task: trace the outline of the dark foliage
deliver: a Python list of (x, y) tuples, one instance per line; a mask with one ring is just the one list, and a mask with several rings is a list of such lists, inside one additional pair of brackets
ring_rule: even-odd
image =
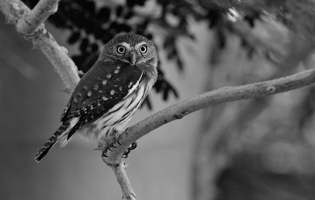
[[(246, 22), (253, 28), (256, 20), (259, 20), (262, 14), (266, 9), (271, 12), (275, 8), (277, 11), (277, 16), (288, 24), (293, 24), (288, 21), (287, 13), (295, 8), (292, 4), (284, 3), (277, 1), (266, 0), (257, 2), (255, 0), (247, 1), (223, 0), (210, 0), (212, 1), (198, 0), (194, 1), (160, 0), (156, 1), (156, 8), (161, 10), (157, 13), (142, 14), (144, 12), (139, 12), (139, 8), (144, 7), (149, 0), (127, 0), (122, 4), (97, 6), (95, 0), (82, 0), (78, 1), (64, 0), (60, 2), (58, 13), (49, 18), (49, 21), (58, 28), (71, 31), (67, 41), (70, 45), (78, 45), (79, 50), (79, 54), (72, 56), (80, 71), (85, 72), (88, 70), (97, 58), (100, 46), (108, 41), (116, 34), (120, 32), (134, 32), (139, 33), (153, 40), (157, 36), (149, 28), (152, 24), (156, 25), (166, 33), (160, 48), (164, 50), (169, 60), (175, 62), (179, 70), (184, 70), (184, 63), (177, 46), (177, 41), (179, 37), (184, 37), (194, 40), (194, 35), (188, 29), (188, 21), (191, 19), (198, 21), (202, 20), (207, 22), (210, 29), (214, 29), (218, 35), (218, 48), (224, 48), (228, 34), (234, 33), (234, 29), (230, 27), (231, 23), (227, 16), (231, 14), (231, 8), (236, 9), (241, 13), (241, 19)], [(164, 100), (167, 100), (172, 93), (176, 98), (179, 95), (176, 89), (163, 74), (163, 62), (160, 69), (160, 75), (158, 80), (154, 87), (155, 91), (161, 94)], [(249, 59), (256, 51), (252, 45), (247, 43), (246, 38), (242, 38), (243, 36), (239, 35), (242, 42), (242, 48), (248, 51)], [(39, 0), (24, 0), (30, 7), (34, 7)], [(150, 108), (151, 104), (148, 98), (146, 104)], [(251, 6), (256, 3), (259, 6)], [(286, 4), (291, 6), (282, 6)]]

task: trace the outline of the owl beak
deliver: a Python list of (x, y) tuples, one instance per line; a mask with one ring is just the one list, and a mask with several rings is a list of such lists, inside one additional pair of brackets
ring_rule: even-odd
[(136, 63), (136, 56), (137, 56), (135, 52), (131, 52), (130, 55), (129, 60), (130, 64), (135, 65)]

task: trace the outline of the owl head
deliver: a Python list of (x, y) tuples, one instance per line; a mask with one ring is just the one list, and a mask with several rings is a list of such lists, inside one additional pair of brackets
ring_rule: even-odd
[(105, 44), (101, 55), (101, 59), (111, 59), (121, 61), (133, 65), (140, 67), (143, 66), (152, 67), (156, 68), (158, 61), (157, 50), (153, 42), (143, 36), (137, 34), (131, 33), (123, 33), (117, 35), (107, 43)]

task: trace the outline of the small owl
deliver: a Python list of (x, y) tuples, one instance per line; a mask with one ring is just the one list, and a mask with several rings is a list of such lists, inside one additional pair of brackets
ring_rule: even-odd
[(91, 68), (82, 78), (74, 90), (67, 106), (61, 118), (61, 125), (58, 130), (54, 133), (39, 151), (35, 158), (38, 162), (46, 155), (56, 142), (66, 143), (75, 132), (91, 125), (99, 130), (98, 139), (115, 136), (125, 129), (127, 123), (146, 97), (151, 89), (157, 78), (157, 69), (158, 61), (157, 50), (153, 42), (142, 36), (131, 33), (121, 34), (116, 36), (105, 45), (97, 61)]

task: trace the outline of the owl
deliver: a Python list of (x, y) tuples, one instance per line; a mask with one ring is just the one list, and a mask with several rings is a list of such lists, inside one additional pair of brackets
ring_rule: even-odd
[(61, 118), (61, 125), (58, 129), (43, 146), (35, 156), (35, 160), (39, 162), (57, 142), (66, 143), (74, 133), (89, 126), (97, 127), (98, 132), (97, 139), (111, 138), (112, 136), (116, 137), (124, 130), (128, 122), (147, 96), (151, 89), (157, 78), (157, 71), (158, 59), (157, 50), (153, 42), (141, 35), (130, 33), (123, 33), (116, 36), (103, 46), (102, 51), (94, 65), (90, 69), (81, 79), (72, 94), (64, 112)]

